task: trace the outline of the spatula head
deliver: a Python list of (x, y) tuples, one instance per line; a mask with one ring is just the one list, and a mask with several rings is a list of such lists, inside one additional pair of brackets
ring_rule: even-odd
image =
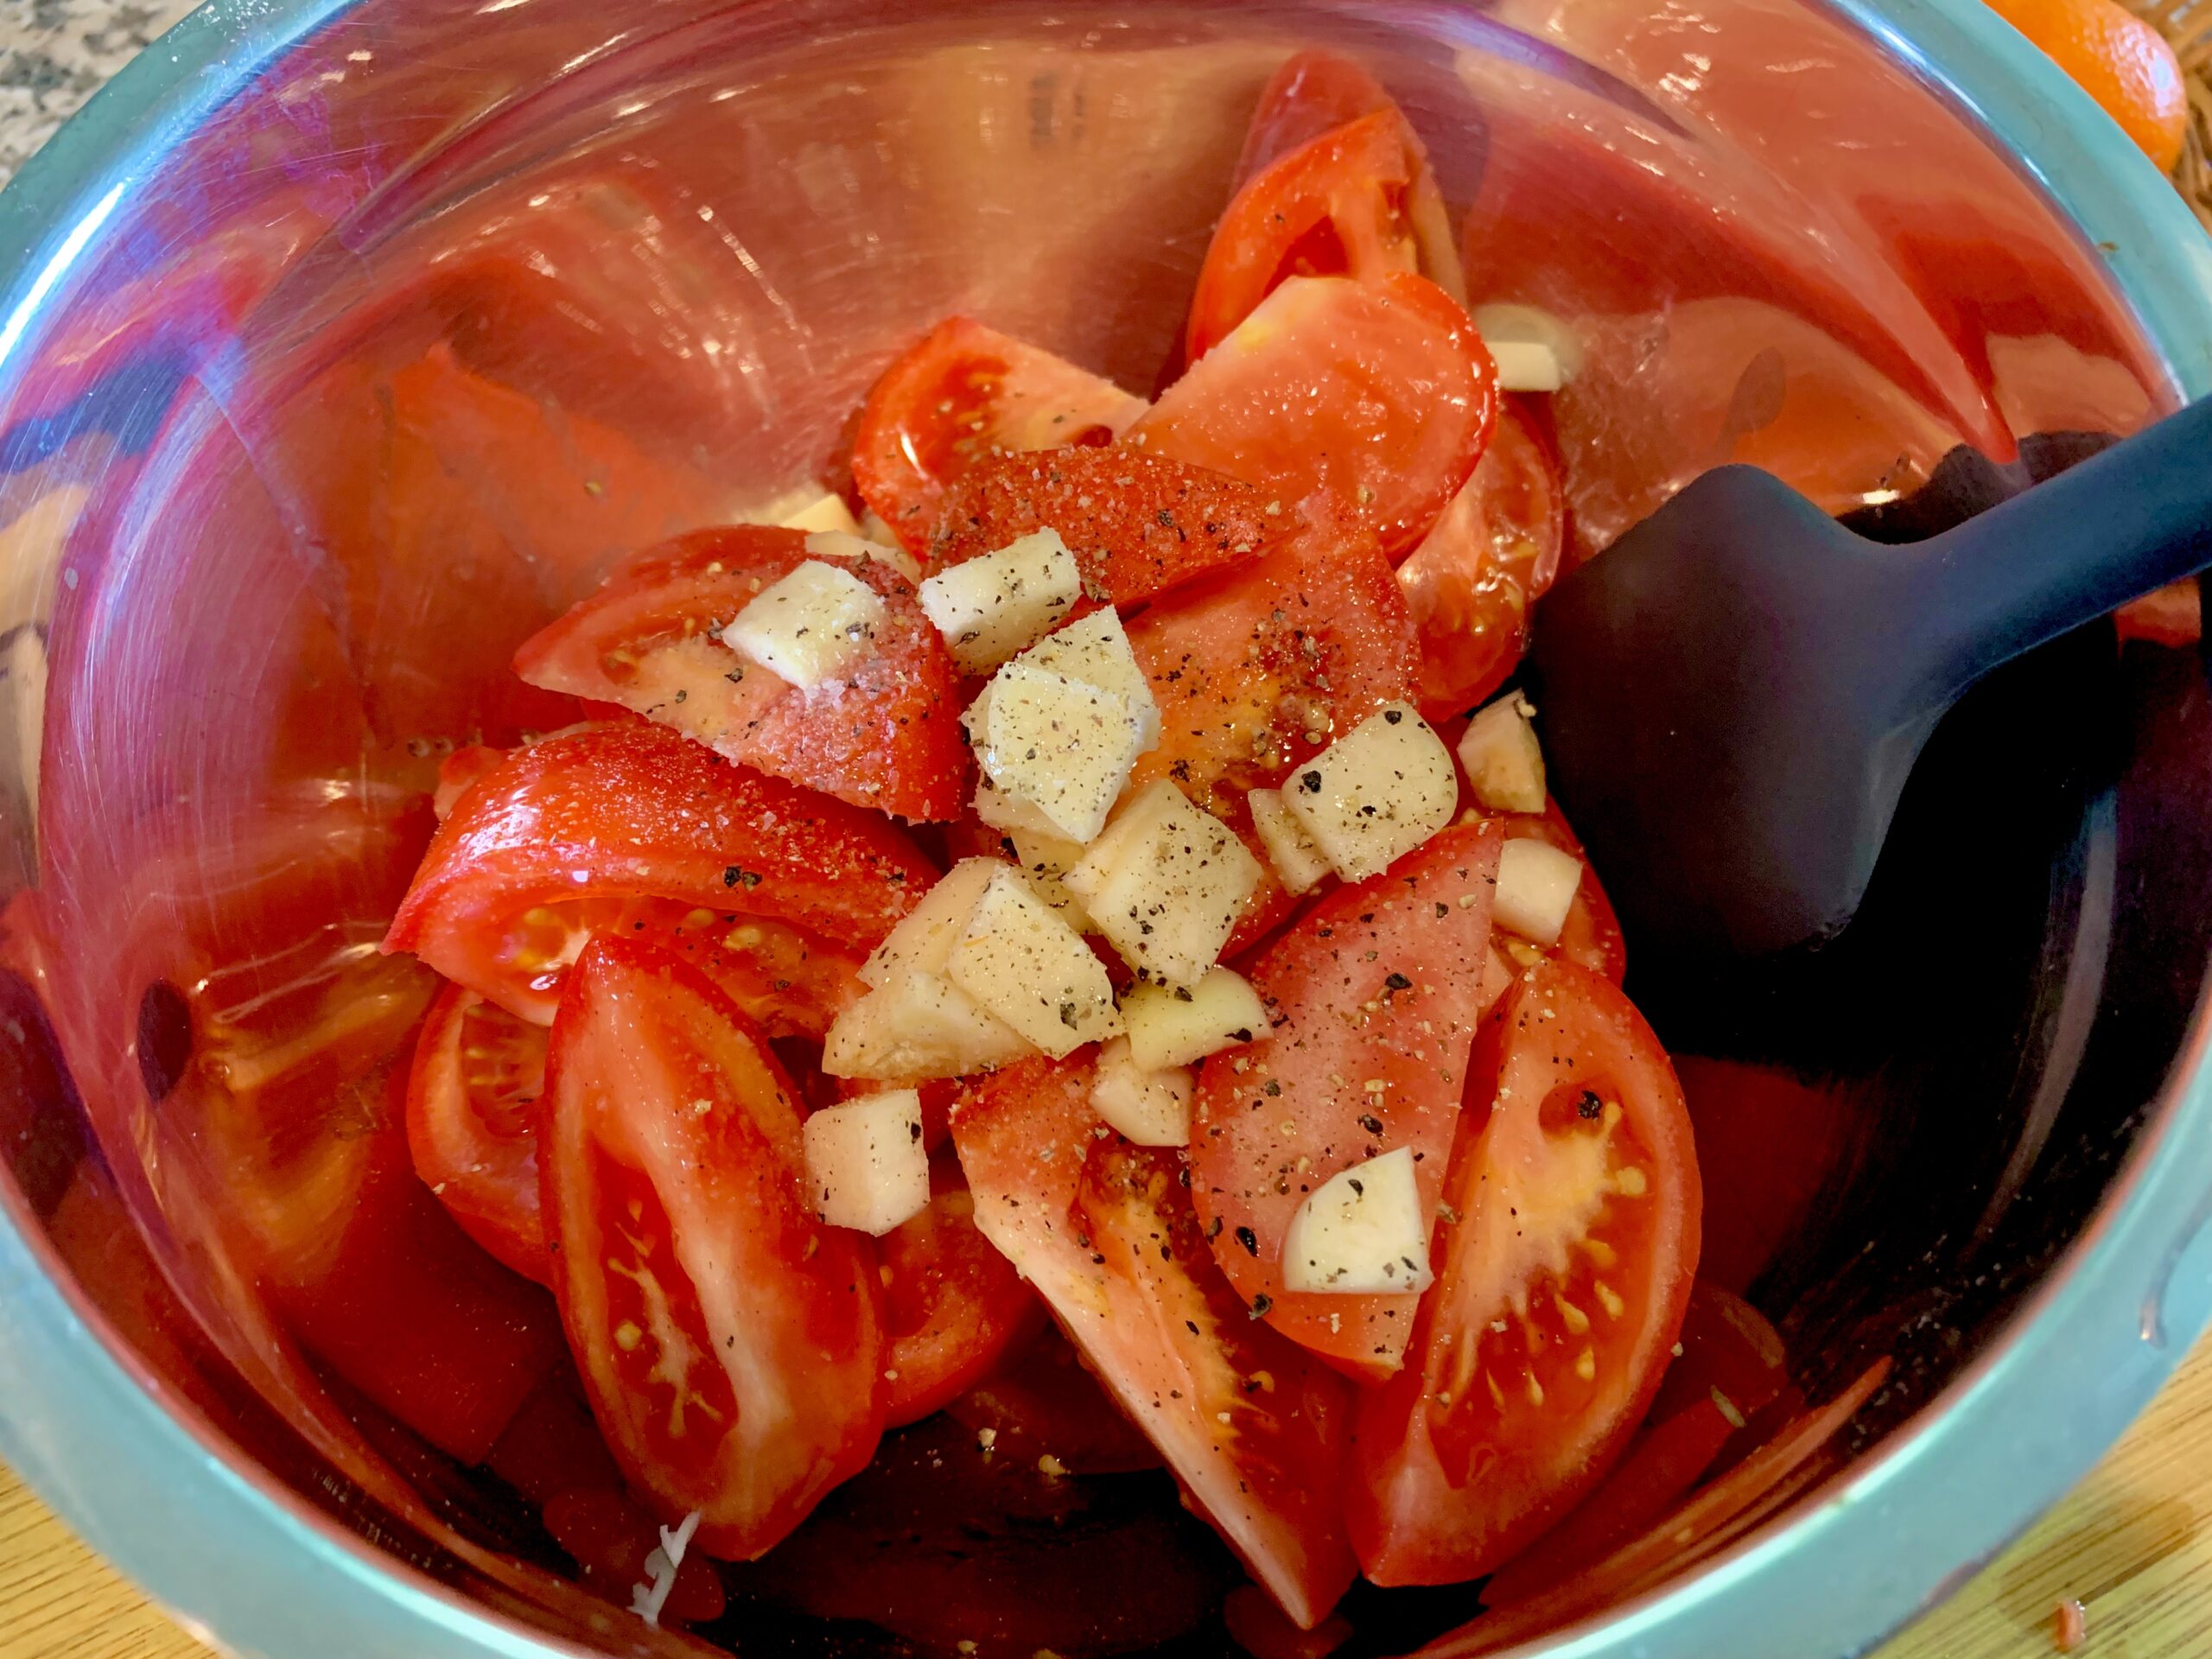
[(1842, 928), (1862, 898), (1909, 769), (1936, 718), (1910, 664), (1920, 634), (1892, 615), (1895, 562), (1913, 553), (1864, 541), (1767, 473), (1732, 466), (1707, 474), (1548, 594), (1537, 607), (1529, 675), (1553, 789), (1585, 843), (1636, 948), (1688, 958), (1762, 955), (1823, 939)]

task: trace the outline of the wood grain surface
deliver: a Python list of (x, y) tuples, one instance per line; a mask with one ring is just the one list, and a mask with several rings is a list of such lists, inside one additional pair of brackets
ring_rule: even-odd
[[(1878, 1659), (2037, 1659), (2057, 1653), (2052, 1618), (2059, 1601), (2071, 1596), (2085, 1604), (2088, 1639), (2075, 1651), (2081, 1659), (2200, 1659), (2212, 1649), (2212, 1339), (2207, 1339), (2134, 1428), (2074, 1494), (1955, 1598), (1880, 1652)], [(186, 1636), (86, 1548), (0, 1466), (0, 1659), (209, 1659), (212, 1650)]]

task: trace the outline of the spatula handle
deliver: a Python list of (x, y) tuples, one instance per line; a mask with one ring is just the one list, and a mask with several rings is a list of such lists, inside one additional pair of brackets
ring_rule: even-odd
[(1910, 569), (1904, 583), (1911, 597), (1899, 617), (1922, 631), (1936, 683), (1928, 688), (1938, 707), (1996, 664), (2160, 587), (2212, 565), (2212, 398), (2196, 403), (1941, 536), (1897, 550)]

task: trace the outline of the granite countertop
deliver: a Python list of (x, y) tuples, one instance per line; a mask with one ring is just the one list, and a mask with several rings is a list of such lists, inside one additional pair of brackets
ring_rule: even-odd
[(4, 182), (107, 79), (193, 9), (198, 0), (0, 0), (0, 182)]

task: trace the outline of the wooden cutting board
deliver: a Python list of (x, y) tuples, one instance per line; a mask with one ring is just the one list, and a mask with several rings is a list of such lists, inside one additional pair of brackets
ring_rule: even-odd
[[(2212, 1653), (2212, 1339), (2207, 1339), (2144, 1417), (2076, 1492), (1950, 1601), (1883, 1650), (1878, 1659), (2039, 1659), (2056, 1653), (2052, 1614), (2062, 1598), (2080, 1598), (2086, 1608), (2088, 1639), (2076, 1651), (2083, 1659), (2201, 1659)], [(213, 1651), (186, 1635), (86, 1548), (3, 1467), (0, 1471), (0, 1659), (214, 1659)]]

